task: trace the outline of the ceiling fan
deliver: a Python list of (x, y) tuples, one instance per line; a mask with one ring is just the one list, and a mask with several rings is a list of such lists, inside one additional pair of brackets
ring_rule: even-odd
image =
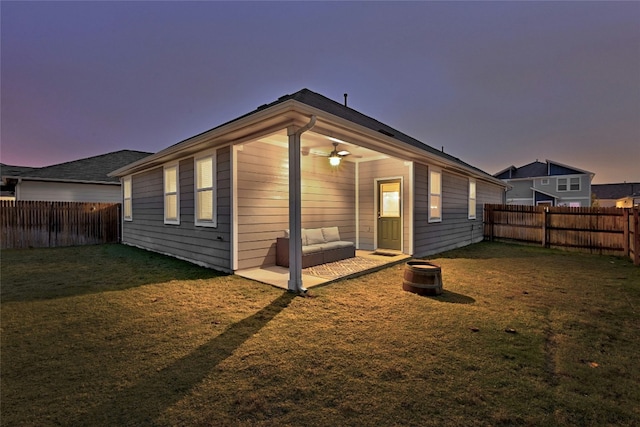
[(345, 157), (351, 154), (350, 152), (346, 150), (342, 150), (338, 151), (338, 142), (333, 142), (334, 150), (330, 153), (329, 157), (329, 161), (332, 167), (333, 166), (338, 166), (340, 163), (343, 157)]

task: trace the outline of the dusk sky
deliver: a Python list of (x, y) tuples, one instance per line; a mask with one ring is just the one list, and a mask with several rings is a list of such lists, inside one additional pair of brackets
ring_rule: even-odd
[(505, 168), (548, 159), (596, 173), (593, 183), (640, 182), (640, 2), (146, 2), (0, 2), (1, 28), (1, 163), (24, 166), (44, 166), (125, 149), (156, 152), (182, 140), (233, 119), (304, 87), (342, 103), (347, 92), (349, 106), (436, 148), (441, 149), (492, 174)]

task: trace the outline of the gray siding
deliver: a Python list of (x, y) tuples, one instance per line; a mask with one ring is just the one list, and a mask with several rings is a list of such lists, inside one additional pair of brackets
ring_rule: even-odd
[(275, 264), (275, 242), (277, 237), (283, 236), (283, 230), (288, 228), (288, 192), (287, 149), (272, 145), (257, 142), (244, 145), (243, 149), (237, 153), (237, 230), (238, 270), (266, 265)]
[(30, 181), (23, 181), (17, 185), (17, 200), (28, 201), (53, 201), (76, 202), (117, 203), (122, 201), (120, 185), (69, 183)]
[[(572, 202), (579, 202), (583, 206), (587, 207), (591, 205), (591, 192), (590, 177), (587, 175), (577, 175), (580, 179), (580, 191), (566, 191), (560, 192), (556, 191), (557, 187), (553, 186), (553, 193), (559, 196), (558, 204), (560, 205), (564, 204), (568, 205)], [(568, 181), (572, 178), (576, 178), (576, 175), (567, 175), (566, 177)]]
[[(544, 193), (556, 196), (558, 205), (568, 204), (572, 202), (580, 202), (581, 206), (590, 206), (591, 200), (591, 188), (589, 175), (563, 175), (561, 176), (554, 176), (533, 178), (529, 180), (516, 180), (514, 181), (506, 180), (513, 188), (509, 189), (507, 193), (506, 198), (508, 204), (529, 205), (534, 205), (534, 199), (532, 186)], [(566, 178), (568, 180), (579, 176), (581, 183), (580, 191), (557, 191), (557, 182), (558, 178)], [(542, 179), (548, 180), (548, 184), (542, 185)]]
[(416, 164), (414, 168), (415, 186), (414, 232), (415, 238), (414, 245), (415, 251), (413, 256), (422, 257), (430, 255), (481, 241), (483, 237), (482, 222), (483, 205), (487, 203), (502, 203), (503, 192), (502, 187), (481, 181), (476, 181), (476, 198), (477, 214), (474, 220), (468, 219), (468, 178), (442, 171), (442, 222), (428, 223), (428, 169), (426, 165)]
[(222, 148), (217, 151), (217, 227), (196, 227), (194, 223), (194, 161), (192, 157), (180, 161), (179, 166), (180, 200), (180, 225), (164, 225), (163, 178), (163, 168), (160, 167), (132, 176), (132, 211), (133, 221), (123, 221), (123, 243), (166, 254), (212, 268), (227, 272), (232, 272), (230, 253), (231, 230), (230, 209), (230, 148)]
[[(530, 189), (533, 187), (533, 180), (526, 180), (522, 181), (510, 181), (509, 184), (514, 187), (507, 192), (507, 202), (511, 204), (531, 205), (534, 203), (533, 198), (533, 190)], [(550, 184), (541, 189), (541, 191), (555, 193), (555, 181), (550, 178)], [(553, 192), (548, 190), (553, 189)]]
[[(245, 144), (237, 157), (237, 185), (238, 269), (252, 268), (275, 264), (275, 238), (284, 236), (284, 230), (289, 229), (289, 214), (288, 149), (261, 142)], [(352, 163), (344, 162), (337, 168), (331, 168), (325, 157), (310, 155), (301, 157), (302, 182), (301, 186), (302, 208), (302, 228), (311, 228), (338, 225), (342, 239), (355, 241), (355, 204), (354, 167)]]
[(410, 253), (410, 247), (409, 228), (410, 214), (409, 204), (411, 189), (410, 167), (403, 160), (393, 159), (382, 160), (359, 163), (359, 178), (359, 249), (368, 250), (375, 250), (377, 245), (375, 238), (375, 231), (377, 223), (376, 191), (377, 193), (376, 179), (381, 179), (403, 177), (403, 198), (402, 202), (403, 222), (403, 252)]

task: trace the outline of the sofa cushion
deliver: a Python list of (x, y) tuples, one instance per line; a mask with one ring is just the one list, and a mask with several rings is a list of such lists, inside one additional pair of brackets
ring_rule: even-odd
[(342, 248), (354, 246), (353, 242), (345, 241), (336, 241), (332, 242), (328, 242), (320, 245), (317, 245), (323, 250), (329, 250)]
[(322, 229), (306, 229), (306, 233), (307, 241), (306, 245), (312, 245), (325, 243), (325, 240), (322, 231)]
[(323, 251), (322, 245), (315, 244), (317, 245), (311, 245), (303, 246), (302, 249), (302, 255), (306, 255), (314, 253), (318, 253)]
[[(302, 230), (301, 228), (301, 240), (302, 246), (308, 245), (307, 244), (307, 240), (306, 235), (304, 227)], [(284, 237), (286, 238), (290, 238), (290, 233), (289, 229), (285, 229), (284, 231), (285, 235)]]
[(324, 227), (322, 228), (322, 232), (325, 242), (331, 242), (340, 241), (340, 236), (339, 231), (337, 226), (333, 226), (335, 227)]

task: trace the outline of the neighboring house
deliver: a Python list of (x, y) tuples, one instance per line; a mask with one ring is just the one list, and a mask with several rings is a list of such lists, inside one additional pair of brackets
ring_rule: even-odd
[(597, 202), (599, 207), (620, 207), (622, 208), (638, 206), (640, 205), (640, 183), (628, 183), (603, 184), (592, 184), (591, 189)]
[(115, 152), (40, 168), (22, 167), (0, 164), (0, 173), (2, 180), (2, 188), (4, 199), (26, 201), (52, 201), (120, 203), (122, 198), (121, 193), (120, 180), (107, 175), (113, 170), (144, 158), (152, 153), (128, 150), (122, 150)]
[(355, 242), (357, 248), (365, 250), (396, 250), (411, 255), (422, 257), (482, 240), (483, 203), (503, 203), (506, 184), (459, 159), (435, 149), (361, 113), (307, 89), (286, 95), (243, 116), (169, 147), (153, 155), (113, 172), (123, 182), (123, 243), (163, 253), (226, 272), (276, 265), (276, 239), (290, 233), (289, 290), (302, 290), (301, 275), (302, 228), (338, 226), (341, 239)]
[[(2, 176), (0, 188), (0, 200), (15, 200), (15, 182), (8, 177), (18, 176), (22, 174), (30, 171), (37, 168), (19, 166), (7, 165), (0, 162), (0, 176)], [(5, 181), (5, 176), (9, 178)]]
[(544, 163), (537, 161), (520, 167), (511, 166), (495, 174), (494, 177), (499, 178), (510, 186), (506, 194), (506, 204), (535, 206), (539, 205), (581, 207), (591, 207), (591, 182), (595, 173), (586, 171), (549, 160)]

